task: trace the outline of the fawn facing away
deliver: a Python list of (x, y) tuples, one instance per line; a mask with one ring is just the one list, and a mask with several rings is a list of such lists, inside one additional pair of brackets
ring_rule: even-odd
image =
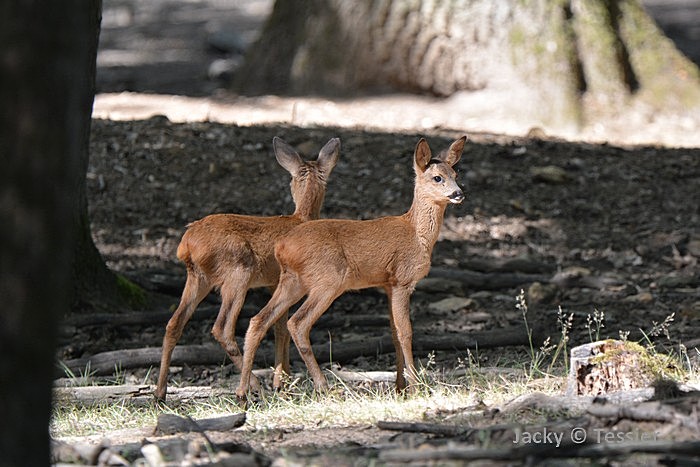
[[(166, 396), (168, 374), (173, 350), (185, 327), (198, 305), (213, 288), (220, 290), (222, 304), (211, 332), (236, 366), (241, 369), (242, 358), (235, 336), (235, 326), (248, 289), (256, 287), (274, 287), (278, 284), (279, 268), (272, 251), (276, 240), (303, 222), (318, 218), (325, 195), (327, 178), (337, 163), (340, 149), (340, 139), (330, 139), (321, 150), (316, 161), (304, 161), (294, 149), (279, 138), (274, 137), (273, 146), (277, 162), (291, 174), (291, 191), (295, 206), (294, 214), (271, 217), (261, 217), (231, 214), (210, 215), (189, 224), (177, 250), (177, 257), (186, 264), (187, 276), (180, 303), (167, 325), (163, 343), (158, 383), (154, 394), (157, 399), (164, 400)], [(289, 372), (289, 336), (284, 317), (275, 328), (275, 363), (276, 369), (275, 386), (279, 385), (281, 372)], [(253, 385), (257, 388), (257, 381), (253, 379)]]
[(243, 363), (240, 384), (236, 392), (239, 398), (244, 399), (249, 389), (255, 352), (269, 328), (295, 303), (303, 297), (307, 298), (287, 323), (291, 336), (311, 375), (316, 389), (327, 388), (327, 383), (313, 354), (309, 337), (310, 329), (336, 298), (346, 291), (371, 287), (384, 287), (389, 301), (390, 325), (397, 358), (397, 390), (406, 389), (406, 377), (412, 385), (417, 381), (412, 352), (412, 328), (409, 312), (409, 302), (416, 283), (429, 272), (432, 250), (437, 239), (447, 204), (463, 202), (464, 194), (455, 181), (456, 175), (452, 167), (460, 159), (466, 139), (462, 137), (451, 144), (450, 148), (434, 158), (426, 141), (422, 138), (416, 146), (414, 156), (415, 185), (413, 204), (406, 214), (369, 220), (314, 220), (294, 229), (275, 244), (275, 256), (281, 268), (279, 283), (268, 304), (251, 320), (245, 337)]

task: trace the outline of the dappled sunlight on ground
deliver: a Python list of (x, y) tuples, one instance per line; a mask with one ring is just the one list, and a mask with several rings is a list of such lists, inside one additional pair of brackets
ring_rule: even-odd
[(250, 97), (234, 96), (213, 98), (134, 93), (109, 93), (96, 95), (93, 112), (93, 117), (117, 120), (138, 120), (162, 114), (174, 122), (201, 122), (206, 121), (242, 125), (265, 124), (286, 124), (300, 126), (336, 126), (345, 128), (390, 131), (429, 132), (437, 130), (461, 132), (482, 132), (518, 136), (532, 134), (591, 142), (607, 142), (617, 144), (659, 144), (674, 147), (700, 147), (700, 116), (691, 114), (659, 115), (648, 109), (637, 109), (604, 121), (599, 121), (579, 131), (543, 128), (530, 124), (524, 119), (501, 114), (498, 100), (511, 97), (475, 93), (457, 95), (450, 98), (436, 98), (403, 94), (358, 97), (353, 99), (337, 99), (314, 97), (292, 97), (272, 96)]

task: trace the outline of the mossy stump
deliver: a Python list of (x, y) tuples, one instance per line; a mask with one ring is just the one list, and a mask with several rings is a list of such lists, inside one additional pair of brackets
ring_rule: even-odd
[(610, 339), (583, 345), (571, 349), (571, 361), (567, 389), (567, 395), (572, 396), (582, 395), (587, 396), (599, 396), (615, 392), (647, 387), (660, 378), (668, 377), (669, 363), (668, 359), (664, 356), (653, 353), (637, 343)]

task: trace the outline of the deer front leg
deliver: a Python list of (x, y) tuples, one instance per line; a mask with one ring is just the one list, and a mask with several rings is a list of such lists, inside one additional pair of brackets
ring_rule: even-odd
[(404, 390), (406, 386), (405, 374), (404, 369), (405, 365), (403, 352), (399, 341), (392, 311), (392, 287), (385, 287), (386, 294), (388, 299), (389, 307), (389, 316), (390, 328), (396, 356), (396, 389), (398, 393)]
[(237, 397), (244, 400), (250, 387), (250, 383), (255, 354), (263, 338), (271, 326), (287, 313), (289, 308), (301, 298), (304, 294), (295, 276), (284, 275), (280, 277), (279, 285), (265, 307), (255, 316), (251, 320), (245, 336), (243, 359), (240, 382), (236, 391)]
[(397, 391), (403, 391), (406, 387), (406, 378), (411, 385), (417, 384), (417, 378), (412, 351), (412, 326), (410, 318), (410, 298), (412, 289), (407, 287), (392, 287), (388, 295), (390, 302), (390, 323), (392, 330), (392, 337), (396, 346), (397, 364), (397, 379), (396, 383)]
[(317, 391), (326, 389), (328, 386), (327, 382), (314, 356), (310, 341), (310, 330), (313, 325), (323, 313), (327, 310), (338, 295), (335, 291), (321, 287), (310, 292), (306, 300), (299, 308), (288, 322), (288, 329), (300, 355), (303, 359), (314, 382), (314, 386)]
[(192, 271), (188, 271), (186, 282), (178, 307), (168, 322), (163, 340), (161, 360), (157, 385), (154, 395), (157, 400), (164, 401), (166, 397), (169, 369), (173, 351), (175, 346), (182, 335), (185, 326), (192, 316), (198, 305), (211, 290), (211, 287), (206, 279)]

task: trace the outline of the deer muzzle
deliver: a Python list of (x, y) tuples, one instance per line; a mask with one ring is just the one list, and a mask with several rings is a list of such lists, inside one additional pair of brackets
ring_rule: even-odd
[(459, 204), (463, 201), (465, 197), (464, 193), (460, 190), (456, 190), (448, 196), (450, 202), (455, 204)]

